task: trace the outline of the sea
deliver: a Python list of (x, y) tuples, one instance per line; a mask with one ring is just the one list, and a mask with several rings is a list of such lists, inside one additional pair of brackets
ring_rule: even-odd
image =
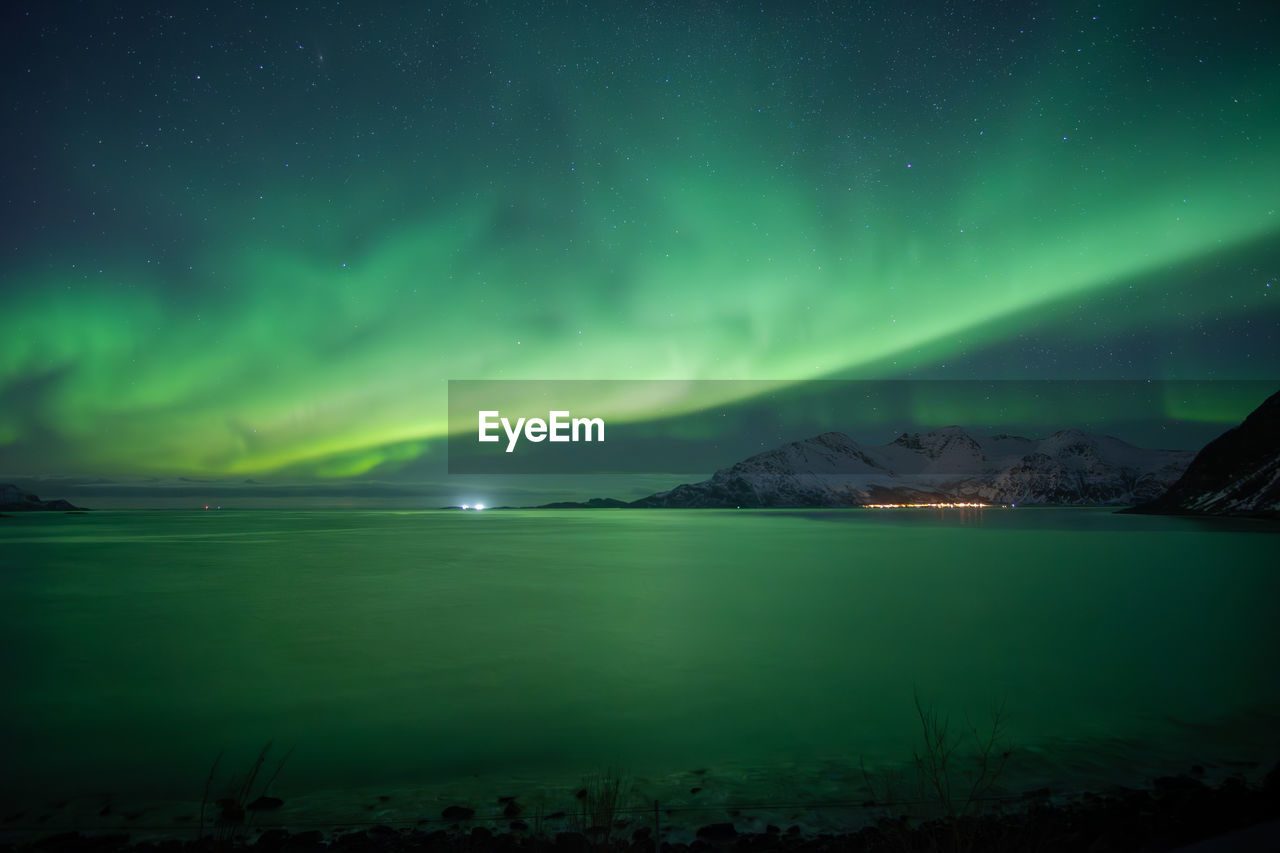
[(742, 831), (795, 826), (807, 834), (857, 828), (889, 813), (923, 817), (945, 809), (919, 771), (929, 733), (943, 732), (955, 797), (966, 799), (984, 758), (999, 774), (976, 786), (982, 807), (1013, 808), (1030, 798), (1062, 800), (1171, 775), (1259, 780), (1280, 756), (1280, 525), (1263, 521), (1124, 515), (1107, 508), (983, 508), (979, 509), (323, 511), (99, 511), (82, 514), (30, 513), (0, 519), (0, 765), (0, 838), (67, 831), (129, 832), (134, 838), (193, 836), (214, 823), (217, 799), (247, 790), (284, 801), (277, 809), (253, 813), (247, 833), (272, 828), (444, 827), (448, 805), (472, 808), (471, 824), (550, 831), (573, 826), (587, 787), (617, 783), (619, 832), (657, 822), (668, 840), (689, 840), (698, 826), (731, 820)]

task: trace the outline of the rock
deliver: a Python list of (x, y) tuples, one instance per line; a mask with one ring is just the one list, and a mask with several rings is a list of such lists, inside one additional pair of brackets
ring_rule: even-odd
[(447, 820), (470, 820), (475, 814), (475, 810), (468, 807), (457, 805), (452, 805), (442, 810), (442, 817)]
[(261, 849), (265, 851), (272, 851), (279, 850), (291, 838), (290, 833), (286, 830), (277, 828), (268, 830), (262, 833), (253, 845), (255, 849)]
[(1265, 776), (1263, 782), (1263, 790), (1278, 800), (1280, 800), (1280, 761), (1279, 760)]
[(77, 832), (68, 832), (40, 840), (34, 846), (38, 849), (54, 851), (67, 851), (67, 853), (88, 853), (88, 851), (112, 851), (129, 849), (129, 835), (121, 833), (102, 835), (83, 835)]
[(1169, 795), (1184, 795), (1190, 793), (1202, 793), (1210, 790), (1200, 780), (1186, 776), (1178, 776), (1174, 777), (1158, 777), (1153, 782), (1153, 788), (1158, 794)]
[(283, 806), (284, 802), (282, 799), (268, 796), (261, 796), (248, 804), (246, 808), (250, 811), (272, 811), (278, 809)]
[(560, 832), (555, 837), (555, 845), (554, 849), (560, 853), (591, 853), (593, 846), (586, 836), (575, 832)]
[(696, 834), (699, 839), (710, 842), (717, 842), (728, 841), (736, 839), (738, 835), (737, 831), (732, 823), (719, 823), (705, 826), (698, 829)]
[(449, 844), (450, 840), (449, 832), (439, 829), (429, 832), (415, 831), (412, 837), (412, 841), (417, 845), (419, 849), (430, 849), (435, 846), (443, 846)]
[(309, 830), (292, 835), (281, 846), (282, 853), (311, 853), (311, 851), (322, 851), (327, 849), (323, 833), (317, 830)]
[(217, 819), (223, 822), (237, 824), (243, 822), (245, 815), (244, 809), (236, 799), (231, 797), (223, 797), (214, 802), (220, 808), (221, 813)]

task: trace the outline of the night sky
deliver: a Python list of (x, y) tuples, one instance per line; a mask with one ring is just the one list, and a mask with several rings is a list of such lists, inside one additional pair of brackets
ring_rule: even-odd
[[(1273, 379), (1280, 363), (1280, 70), (1270, 3), (539, 3), (165, 4), (65, 3), (10, 4), (3, 13), (4, 158), (0, 158), (0, 473), (11, 477), (188, 478), (342, 484), (424, 479), (443, 471), (447, 379), (492, 379)], [(1164, 414), (1231, 425), (1261, 399)], [(734, 402), (687, 398), (682, 411)]]

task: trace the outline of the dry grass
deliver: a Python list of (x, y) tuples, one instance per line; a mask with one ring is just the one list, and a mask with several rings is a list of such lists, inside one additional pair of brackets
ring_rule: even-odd
[(599, 844), (608, 844), (617, 818), (621, 810), (625, 809), (631, 794), (631, 780), (629, 774), (616, 768), (609, 768), (603, 771), (590, 774), (584, 781), (584, 787), (578, 794), (583, 808), (574, 818), (575, 828)]
[(990, 726), (981, 731), (966, 720), (966, 726), (972, 742), (972, 750), (967, 756), (969, 768), (957, 770), (956, 754), (964, 739), (952, 734), (949, 719), (941, 716), (934, 705), (925, 708), (917, 693), (913, 698), (923, 734), (924, 750), (915, 752), (914, 761), (924, 794), (951, 820), (975, 815), (981, 809), (984, 799), (991, 794), (1013, 751), (1004, 741), (1003, 707), (992, 712)]
[[(965, 733), (954, 732), (949, 717), (942, 715), (933, 704), (925, 705), (916, 692), (912, 697), (920, 727), (921, 746), (914, 751), (912, 765), (915, 772), (915, 792), (909, 791), (901, 771), (885, 771), (876, 779), (862, 766), (863, 777), (874, 802), (886, 809), (878, 827), (886, 837), (893, 840), (904, 850), (914, 850), (923, 841), (929, 850), (971, 851), (976, 843), (975, 820), (988, 806), (1013, 751), (1005, 739), (1003, 707), (992, 712), (989, 726), (980, 730), (966, 719)], [(928, 815), (917, 813), (916, 818), (934, 818), (926, 833), (914, 832), (905, 806), (914, 806)]]
[[(221, 846), (231, 846), (241, 832), (247, 829), (252, 822), (253, 812), (247, 808), (255, 799), (267, 796), (270, 787), (293, 752), (292, 748), (278, 761), (272, 774), (253, 797), (254, 787), (272, 747), (272, 742), (268, 742), (262, 749), (248, 771), (241, 777), (230, 780), (227, 792), (214, 803), (220, 810), (213, 822), (214, 839)], [(204, 836), (207, 802), (223, 755), (221, 751), (213, 763), (205, 785), (200, 814), (200, 838)]]

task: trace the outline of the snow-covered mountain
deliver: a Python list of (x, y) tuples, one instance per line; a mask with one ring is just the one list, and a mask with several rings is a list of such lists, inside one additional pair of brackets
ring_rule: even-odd
[(883, 446), (863, 447), (841, 432), (831, 432), (764, 452), (715, 473), (707, 482), (681, 485), (634, 502), (639, 507), (825, 507), (888, 503), (963, 501), (1030, 504), (1127, 504), (1150, 500), (1161, 493), (1183, 473), (1193, 456), (1192, 452), (1142, 449), (1112, 437), (1065, 429), (1040, 440), (1007, 435), (986, 435), (951, 426), (930, 432), (906, 434)]
[(633, 506), (706, 507), (844, 506), (905, 500), (908, 492), (921, 502), (947, 499), (930, 491), (917, 492), (898, 479), (892, 471), (843, 433), (829, 432), (803, 441), (795, 442), (749, 458), (717, 472), (707, 481), (679, 486), (634, 502)]
[(1151, 502), (1134, 508), (1134, 512), (1146, 513), (1280, 516), (1280, 391), (1266, 400), (1239, 425), (1231, 429), (1204, 447), (1191, 463), (1182, 476), (1168, 491)]

